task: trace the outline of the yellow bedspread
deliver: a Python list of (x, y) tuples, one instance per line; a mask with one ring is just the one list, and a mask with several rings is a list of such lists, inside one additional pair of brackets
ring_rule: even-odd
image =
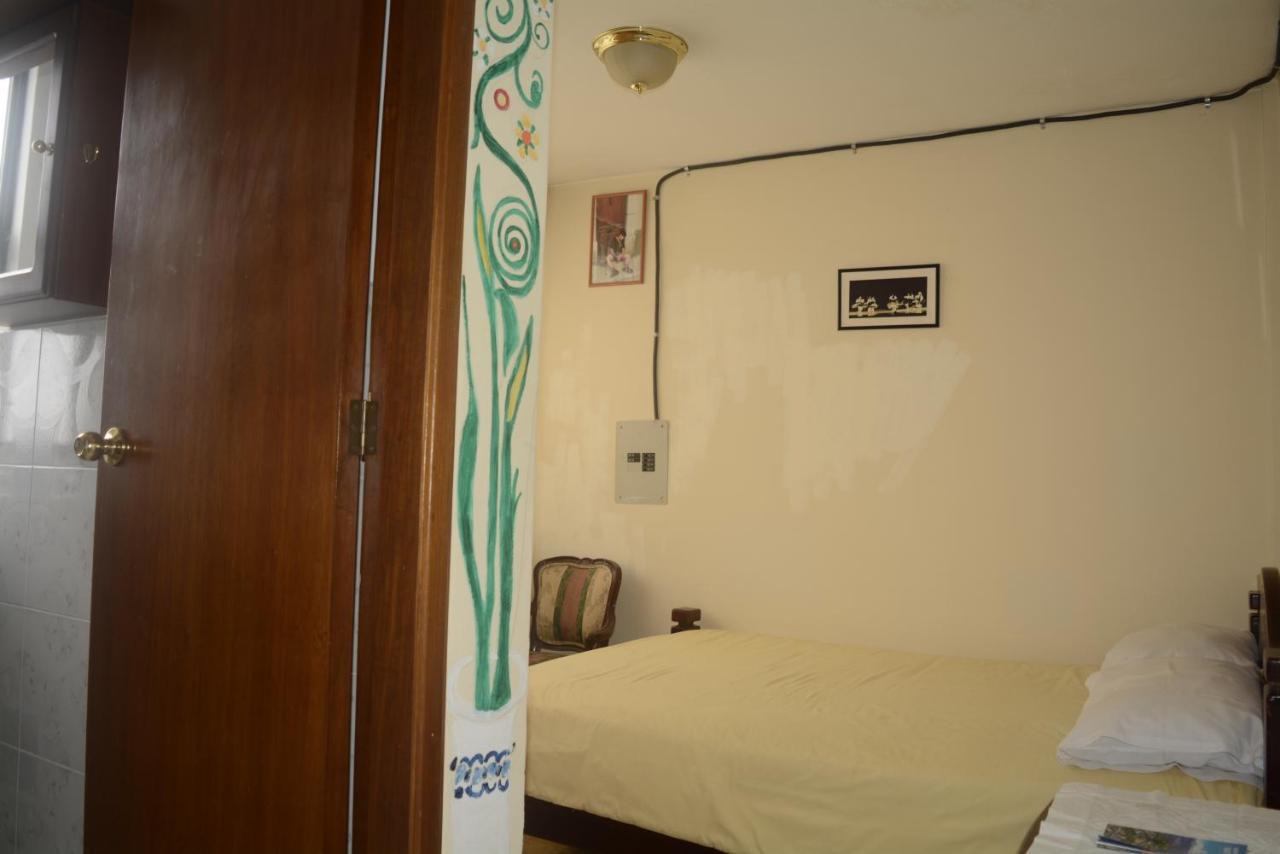
[(1258, 803), (1258, 790), (1238, 783), (1202, 783), (1176, 770), (1147, 775), (1063, 767), (1055, 758), (1056, 746), (1073, 725), (1087, 693), (1083, 683), (1093, 668), (951, 658), (708, 630), (645, 639), (537, 665), (529, 675), (527, 789), (529, 795), (732, 852), (963, 852), (1013, 854), (1027, 829), (1063, 782), (1073, 781), (1242, 803)]

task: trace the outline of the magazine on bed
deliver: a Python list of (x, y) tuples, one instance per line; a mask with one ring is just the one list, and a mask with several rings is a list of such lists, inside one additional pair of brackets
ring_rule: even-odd
[(1247, 854), (1248, 848), (1242, 844), (1200, 839), (1127, 826), (1109, 824), (1098, 838), (1097, 847), (1104, 850), (1127, 852), (1134, 854)]

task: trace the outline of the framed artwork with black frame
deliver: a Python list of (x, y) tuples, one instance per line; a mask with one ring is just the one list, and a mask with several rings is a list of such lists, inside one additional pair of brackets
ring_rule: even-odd
[(838, 270), (837, 330), (938, 327), (940, 322), (939, 290), (940, 286), (940, 264), (928, 264), (869, 268), (846, 268)]

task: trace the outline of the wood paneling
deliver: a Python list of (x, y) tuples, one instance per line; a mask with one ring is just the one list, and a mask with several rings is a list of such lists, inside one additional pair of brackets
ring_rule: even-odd
[(345, 851), (357, 464), (346, 452), (342, 426), (347, 402), (361, 391), (383, 0), (139, 0), (134, 9), (117, 202), (102, 426), (119, 425), (144, 448), (121, 467), (101, 469), (97, 509), (89, 687), (86, 848), (89, 853)]
[(444, 0), (434, 3), (393, 3), (389, 31), (382, 172), (373, 309), (372, 389), (381, 406), (381, 446), (367, 465), (358, 697), (356, 793), (354, 824), (356, 850), (368, 854), (439, 851), (442, 811), (445, 655), (452, 514), (456, 371), (470, 87), (473, 10), (472, 0)]

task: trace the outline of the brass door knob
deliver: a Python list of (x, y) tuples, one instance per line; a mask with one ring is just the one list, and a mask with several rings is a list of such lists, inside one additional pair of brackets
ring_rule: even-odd
[(90, 431), (79, 434), (74, 441), (73, 448), (75, 455), (82, 460), (94, 461), (100, 458), (109, 465), (116, 466), (120, 465), (128, 454), (137, 448), (128, 441), (124, 433), (119, 428), (111, 427), (103, 435)]

